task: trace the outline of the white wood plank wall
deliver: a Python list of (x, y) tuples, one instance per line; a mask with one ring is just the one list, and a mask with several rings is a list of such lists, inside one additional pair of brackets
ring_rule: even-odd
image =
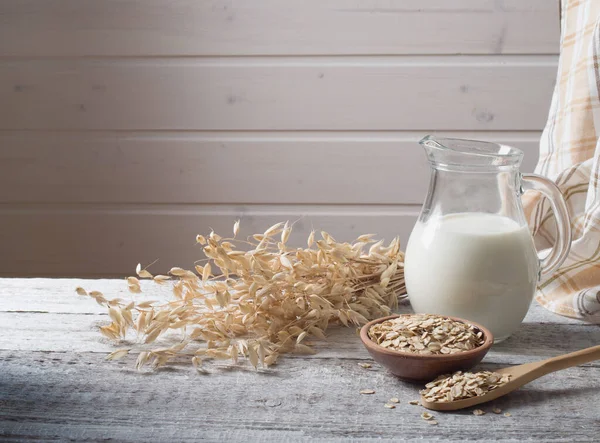
[(234, 219), (242, 218), (242, 234), (261, 231), (278, 220), (297, 220), (296, 242), (302, 242), (312, 227), (325, 230), (347, 241), (361, 233), (376, 232), (388, 239), (398, 234), (406, 241), (427, 187), (428, 167), (416, 141), (428, 132), (506, 142), (526, 151), (525, 170), (531, 170), (536, 160), (538, 139), (546, 117), (555, 76), (559, 34), (558, 3), (552, 0), (168, 0), (0, 0), (0, 275), (100, 276), (129, 274), (137, 263), (161, 259), (152, 269), (162, 271), (173, 265), (188, 266), (202, 254), (194, 244), (194, 235), (212, 228), (229, 233)]

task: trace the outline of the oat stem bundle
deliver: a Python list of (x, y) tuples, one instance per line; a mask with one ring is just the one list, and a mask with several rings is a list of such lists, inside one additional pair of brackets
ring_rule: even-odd
[[(152, 274), (138, 265), (136, 271), (139, 278), (152, 279), (158, 284), (172, 284), (173, 299), (165, 303), (144, 301), (127, 303), (120, 299), (107, 300), (102, 293), (77, 288), (78, 294), (89, 296), (108, 308), (111, 324), (101, 327), (102, 334), (115, 342), (125, 338), (127, 330), (134, 329), (147, 345), (171, 330), (181, 330), (182, 336), (176, 344), (165, 348), (145, 350), (139, 353), (136, 366), (140, 368), (147, 364), (159, 367), (179, 356), (187, 356), (198, 369), (204, 359), (230, 359), (236, 364), (240, 356), (247, 358), (254, 367), (273, 365), (280, 355), (287, 353), (314, 353), (313, 349), (302, 341), (310, 337), (325, 339), (325, 332), (331, 324), (360, 325), (373, 318), (389, 314), (397, 305), (399, 296), (405, 295), (403, 267), (404, 256), (397, 237), (387, 247), (380, 241), (374, 241), (371, 234), (359, 236), (353, 243), (339, 243), (326, 232), (321, 232), (320, 239), (316, 240), (314, 231), (309, 235), (307, 248), (293, 248), (286, 246), (293, 227), (288, 223), (279, 223), (245, 241), (236, 239), (239, 229), (239, 221), (234, 224), (233, 238), (223, 238), (213, 231), (207, 238), (200, 235), (195, 239), (202, 245), (207, 259), (205, 265), (195, 265), (195, 272), (179, 268), (171, 268), (169, 276)], [(138, 277), (128, 277), (127, 282), (129, 290), (134, 293), (142, 292)], [(109, 355), (109, 359), (121, 358), (130, 353), (130, 349), (120, 349)]]

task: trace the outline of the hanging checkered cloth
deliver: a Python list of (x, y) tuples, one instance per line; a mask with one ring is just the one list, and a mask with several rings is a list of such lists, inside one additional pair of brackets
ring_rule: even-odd
[[(560, 56), (557, 79), (547, 123), (542, 136), (540, 147), (540, 158), (535, 172), (554, 180), (564, 194), (571, 213), (573, 228), (573, 242), (569, 257), (557, 272), (543, 278), (539, 285), (536, 298), (546, 308), (562, 315), (600, 322), (600, 96), (600, 0), (562, 0), (562, 7)], [(535, 235), (538, 246), (548, 247), (554, 243), (555, 228), (553, 216), (547, 201), (528, 195), (525, 206), (529, 222)]]

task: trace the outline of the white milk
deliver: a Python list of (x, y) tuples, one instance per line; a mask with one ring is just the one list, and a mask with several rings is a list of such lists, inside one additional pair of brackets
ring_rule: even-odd
[(418, 222), (414, 228), (407, 246), (405, 265), (406, 286), (412, 307), (416, 312), (455, 316), (475, 321), (489, 328), (497, 340), (504, 339), (517, 329), (527, 312), (533, 297), (538, 277), (539, 262), (532, 238), (527, 226), (520, 226), (517, 222), (499, 215), (480, 213), (460, 213), (429, 220), (426, 224)]

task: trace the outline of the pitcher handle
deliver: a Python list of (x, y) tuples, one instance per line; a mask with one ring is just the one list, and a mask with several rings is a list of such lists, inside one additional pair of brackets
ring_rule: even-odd
[(560, 190), (553, 181), (543, 176), (535, 174), (522, 174), (522, 190), (535, 190), (541, 192), (550, 202), (556, 220), (557, 236), (555, 244), (548, 256), (541, 260), (541, 274), (550, 274), (557, 270), (562, 264), (569, 254), (571, 243), (571, 224), (568, 209), (564, 197)]

